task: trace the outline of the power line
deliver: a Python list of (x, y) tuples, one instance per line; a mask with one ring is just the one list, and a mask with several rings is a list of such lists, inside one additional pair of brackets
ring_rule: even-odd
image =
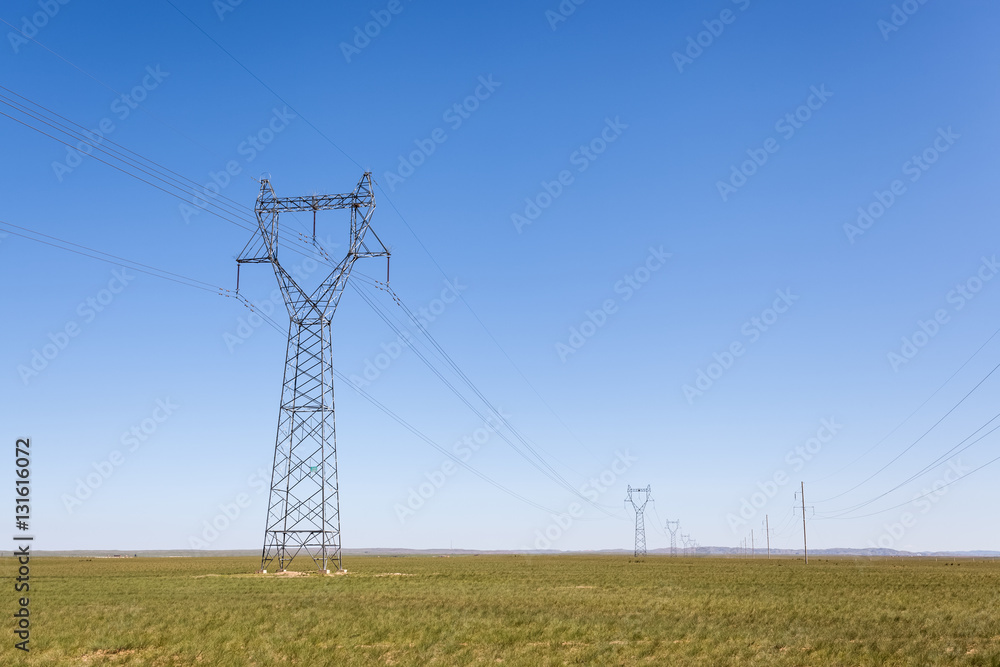
[[(322, 137), (356, 165), (361, 166), (358, 162), (354, 160), (327, 135), (298, 111), (281, 96), (250, 70), (231, 53), (215, 40), (195, 22), (185, 14), (175, 5), (168, 0), (164, 0), (179, 13), (243, 69), (287, 106)], [(184, 190), (184, 185), (177, 185), (177, 179), (164, 178), (162, 174), (152, 173), (143, 168), (127, 158), (125, 158), (117, 151), (107, 151), (98, 144), (89, 141), (85, 135), (81, 135), (56, 126), (57, 124), (63, 128), (67, 127), (59, 123), (54, 124), (43, 118), (39, 118), (22, 109), (19, 109), (24, 113), (65, 134), (72, 137), (76, 140), (81, 141), (110, 157), (115, 158), (123, 162), (129, 167), (137, 169), (151, 177), (160, 181), (169, 187), (180, 190)], [(480, 325), (505, 356), (522, 378), (550, 411), (584, 448), (587, 449), (579, 440), (568, 426), (543, 398), (509, 356), (485, 325), (461, 294), (457, 295), (470, 311)], [(418, 236), (389, 197), (381, 187), (379, 189), (384, 195), (389, 203), (399, 216), (401, 220), (431, 260), (442, 274), (447, 278), (447, 275), (426, 246)], [(111, 167), (166, 193), (183, 200), (179, 195), (167, 189), (149, 181), (135, 174), (128, 169), (124, 169), (107, 161), (95, 156), (91, 152), (90, 156)], [(228, 221), (249, 231), (253, 231), (252, 227), (247, 226), (239, 223), (225, 216), (233, 213), (222, 207), (195, 191), (194, 197), (199, 198), (203, 198), (207, 204), (215, 207), (227, 215), (221, 215), (216, 211), (208, 211), (216, 216)], [(71, 144), (18, 119), (1, 112), (0, 113), (26, 126), (68, 146), (72, 147)], [(42, 46), (91, 78), (112, 90), (114, 90), (105, 84), (88, 72), (77, 66), (58, 54), (39, 43)], [(507, 423), (508, 428), (519, 439), (523, 441), (530, 451), (534, 452), (532, 446), (528, 444), (524, 437), (519, 434), (513, 426)], [(166, 169), (151, 160), (149, 160), (132, 151), (127, 151), (146, 161), (173, 174), (177, 173)], [(18, 96), (47, 111), (61, 118), (65, 118), (22, 96)], [(572, 490), (578, 495), (589, 503), (594, 504), (590, 500), (585, 498), (578, 491)], [(547, 462), (539, 458), (542, 465), (548, 466)], [(230, 200), (235, 206), (241, 207), (243, 206)], [(13, 108), (19, 108), (7, 103), (5, 103)], [(559, 476), (553, 469), (552, 474)], [(497, 414), (506, 422), (506, 421), (498, 412)], [(297, 250), (300, 254), (304, 254), (301, 250)], [(459, 371), (460, 377), (465, 375)], [(479, 392), (473, 386), (474, 391)], [(566, 482), (566, 487), (570, 488)], [(84, 126), (76, 125), (81, 128)]]
[(895, 486), (864, 502), (844, 509), (823, 513), (828, 515), (823, 518), (841, 518), (845, 515), (856, 511), (871, 504), (911, 482), (928, 472), (947, 458), (965, 451), (985, 438), (1000, 429), (1000, 425), (995, 426), (991, 429), (977, 438), (968, 443), (975, 435), (1000, 418), (1000, 413), (997, 414), (965, 438), (923, 468)]
[(499, 411), (492, 407), (489, 401), (467, 375), (429, 332), (423, 322), (419, 320), (411, 310), (404, 305), (402, 301), (396, 300), (397, 304), (417, 326), (424, 335), (444, 357), (446, 361), (465, 384), (485, 403), (489, 406), (515, 436), (520, 441), (532, 452), (541, 463), (550, 469), (553, 473), (558, 474), (542, 457), (538, 452), (541, 448), (536, 444), (530, 441), (518, 431), (509, 422)]
[[(239, 300), (248, 308), (259, 315), (266, 323), (280, 333), (285, 333), (278, 324), (251, 301), (244, 296), (210, 283), (99, 250), (8, 222), (0, 220), (0, 224), (11, 234), (22, 238), (110, 264), (129, 268), (138, 272)], [(439, 446), (358, 387), (350, 383), (356, 390), (377, 407), (420, 438), (494, 486), (534, 507), (551, 513), (556, 511), (532, 501), (504, 486), (458, 459)], [(485, 419), (481, 412), (476, 414)]]
[[(137, 175), (131, 171), (132, 168), (136, 169), (174, 189), (185, 191), (185, 186), (178, 184), (177, 179), (165, 178), (161, 173), (152, 173), (143, 168), (117, 151), (110, 152), (104, 149), (98, 144), (90, 142), (85, 135), (81, 135), (72, 131), (68, 131), (65, 125), (48, 121), (43, 118), (39, 118), (21, 109), (22, 112), (40, 121), (62, 133), (72, 137), (76, 140), (81, 141), (100, 151), (111, 158), (115, 158), (124, 163), (128, 168), (120, 167), (91, 154), (90, 155), (99, 161), (108, 165), (172, 196), (183, 199), (175, 193), (167, 189), (149, 181)], [(460, 378), (467, 383), (470, 387), (497, 415), (505, 424), (510, 432), (522, 442), (528, 451), (536, 457), (540, 465), (549, 469), (548, 477), (549, 476), (569, 490), (580, 497), (587, 502), (597, 507), (597, 505), (585, 497), (565, 480), (540, 456), (536, 450), (537, 446), (533, 446), (495, 409), (475, 387), (468, 378), (454, 363), (446, 353), (439, 347), (435, 341), (431, 338), (432, 343), (439, 348), (444, 355), (444, 360), (448, 363), (453, 366)], [(327, 141), (336, 148), (355, 164), (361, 166), (314, 124), (299, 112), (282, 97), (262, 80), (258, 77), (244, 65), (231, 53), (215, 40), (175, 5), (168, 0), (164, 0), (170, 5), (227, 55), (252, 76), (256, 80), (285, 104), (305, 122)], [(518, 372), (542, 401), (564, 426), (569, 430), (568, 426), (542, 398), (509, 356), (503, 349), (485, 326), (485, 325), (468, 303), (461, 295), (458, 295), (469, 309), (480, 324)], [(387, 194), (380, 188), (387, 200), (408, 229), (441, 273), (447, 277), (443, 269), (417, 235)], [(217, 211), (209, 211), (210, 213), (250, 231), (253, 229), (226, 217), (232, 214), (232, 212), (206, 199), (206, 203), (214, 206), (227, 215), (222, 215)], [(11, 116), (3, 114), (10, 118), (67, 146), (71, 146), (71, 144)], [(131, 151), (127, 151), (162, 169), (166, 169), (160, 165), (137, 154)], [(97, 78), (75, 65), (72, 65), (77, 69), (86, 74), (103, 85), (107, 86)], [(69, 63), (69, 61), (53, 52), (57, 56)], [(31, 102), (40, 108), (46, 109), (41, 105)], [(402, 303), (397, 300), (397, 303), (406, 310)], [(18, 95), (27, 101), (32, 102), (28, 98)], [(235, 206), (242, 207), (238, 203), (232, 202)], [(199, 193), (194, 193), (196, 197), (201, 197)], [(413, 318), (412, 312), (407, 313)], [(8, 103), (13, 108), (19, 108), (12, 105)], [(165, 170), (172, 174), (177, 173)], [(54, 112), (50, 112), (57, 116)]]
[(973, 352), (958, 369), (957, 369), (946, 379), (919, 405), (890, 431), (871, 447), (845, 466), (834, 472), (821, 478), (814, 480), (814, 484), (823, 481), (841, 473), (848, 469), (877, 448), (904, 425), (924, 407), (982, 351), (1000, 332), (1000, 328), (997, 328), (982, 345)]
[[(497, 431), (501, 438), (520, 456), (533, 467), (558, 485), (580, 498), (588, 504), (608, 514), (601, 506), (585, 496), (557, 472), (525, 438), (518, 433), (506, 418), (478, 389), (452, 360), (449, 364), (454, 372), (462, 377), (473, 392), (522, 445), (516, 445), (503, 431)], [(420, 350), (413, 348), (415, 354), (442, 382), (448, 389), (480, 419), (486, 420), (486, 415), (473, 405), (465, 395), (432, 364)], [(398, 336), (402, 336), (402, 332), (378, 306), (372, 298), (355, 285), (351, 286), (355, 291)], [(421, 332), (434, 346), (445, 359), (451, 359), (443, 349), (417, 319), (393, 293), (394, 300), (417, 324)]]
[(831, 497), (817, 502), (822, 504), (843, 496), (855, 490), (869, 481), (882, 472), (908, 452), (957, 409), (973, 393), (1000, 368), (1000, 362), (970, 390), (952, 407), (940, 418), (926, 430), (915, 440), (892, 459), (859, 483), (843, 492)]
[(261, 85), (298, 116), (308, 125), (356, 166), (360, 169), (363, 169), (362, 165), (355, 160), (338, 145), (289, 103), (279, 94), (247, 67), (192, 19), (169, 0), (163, 0), (174, 9), (193, 26)]
[[(520, 368), (509, 355), (462, 294), (458, 294), (458, 298), (467, 309), (490, 339), (518, 374), (539, 400), (576, 441), (588, 452), (593, 453), (581, 440), (534, 386)], [(443, 277), (448, 278), (447, 274), (385, 191), (376, 180), (376, 185), (391, 207), (397, 214), (404, 225)]]
[[(363, 389), (352, 382), (340, 371), (334, 370), (333, 375), (349, 386), (362, 397), (414, 435), (465, 469), (505, 493), (535, 508), (551, 513), (556, 513), (556, 510), (537, 503), (505, 486), (467, 463), (453, 453), (437, 443)], [(260, 311), (259, 315), (263, 321), (280, 334), (285, 335), (286, 333), (275, 320), (265, 313)]]
[(137, 262), (39, 232), (1, 220), (0, 225), (4, 226), (10, 234), (29, 240), (117, 266), (123, 266), (142, 273), (192, 287), (222, 294), (229, 291), (198, 279), (192, 278)]
[(533, 501), (523, 496), (494, 480), (468, 464), (453, 453), (435, 442), (377, 400), (363, 389), (352, 382), (339, 371), (334, 370), (334, 375), (343, 382), (351, 386), (353, 390), (417, 437), (453, 461), (496, 488), (534, 508), (550, 513), (557, 513), (557, 511)]
[[(25, 34), (21, 29), (0, 17), (0, 22), (4, 23), (24, 38), (31, 41), (102, 86), (120, 97), (126, 96), (90, 72), (71, 61), (38, 40)], [(147, 109), (139, 103), (138, 108), (161, 124), (200, 148), (217, 157), (223, 158), (207, 147), (194, 140)]]
[[(231, 207), (239, 209), (246, 208), (228, 198), (222, 198), (232, 203), (224, 206), (196, 191), (192, 193), (180, 180), (185, 180), (198, 186), (195, 182), (182, 176), (135, 152), (127, 149), (114, 142), (108, 141), (111, 145), (119, 146), (138, 159), (133, 158), (117, 150), (107, 149), (96, 142), (90, 141), (87, 136), (76, 131), (66, 125), (32, 112), (25, 107), (14, 102), (9, 98), (5, 98), (7, 106), (22, 113), (32, 119), (48, 126), (57, 132), (68, 136), (78, 143), (83, 143), (111, 159), (119, 162), (125, 166), (120, 166), (89, 153), (88, 155), (109, 166), (168, 194), (183, 200), (179, 194), (170, 190), (177, 190), (183, 193), (204, 199), (206, 204), (218, 210), (204, 209), (216, 216), (247, 230), (247, 226), (228, 217), (236, 212)], [(525, 446), (527, 450), (533, 454), (541, 465), (548, 468), (551, 475), (556, 477), (556, 481), (583, 498), (582, 494), (574, 489), (535, 451), (537, 447), (533, 445), (499, 414), (493, 406), (487, 402), (490, 408), (496, 412), (506, 424), (508, 428)], [(464, 298), (459, 295), (482, 327), (536, 394), (538, 393), (495, 338), (491, 334), (482, 321)], [(256, 79), (260, 83), (279, 99), (287, 104), (285, 100), (241, 63), (188, 17), (184, 16), (207, 37)], [(443, 269), (416, 234), (386, 193), (386, 198), (404, 223), (441, 273), (447, 277)], [(16, 122), (72, 148), (72, 144), (41, 129), (29, 123), (5, 113), (0, 112), (5, 116)], [(117, 94), (121, 94), (90, 73), (76, 65), (43, 44), (32, 39), (41, 46), (86, 75)], [(461, 370), (438, 345), (445, 357), (445, 361), (453, 366), (455, 371), (470, 387), (478, 395), (486, 402), (485, 398)], [(82, 128), (83, 126), (75, 123), (37, 103), (14, 92), (19, 97), (63, 120)], [(302, 117), (304, 121), (330, 143), (350, 159), (344, 151), (324, 133), (306, 118)], [(569, 431), (569, 428), (547, 403), (541, 400)], [(135, 170), (162, 184), (161, 186), (136, 174)], [(174, 9), (183, 14), (176, 6), (168, 2)], [(300, 250), (289, 248), (301, 254), (305, 254)], [(434, 345), (438, 344), (431, 339)], [(592, 502), (585, 498), (586, 502)], [(400, 306), (405, 307), (401, 302)]]
[[(102, 262), (131, 269), (155, 277), (174, 282), (181, 285), (215, 293), (236, 299), (261, 318), (263, 322), (283, 336), (287, 333), (275, 320), (244, 296), (200, 280), (96, 249), (0, 220), (0, 224), (11, 234), (21, 238)], [(499, 490), (532, 507), (550, 513), (557, 513), (557, 511), (529, 499), (481, 472), (432, 439), (352, 382), (338, 370), (333, 374), (349, 385), (362, 397), (414, 435), (462, 467)]]
[[(74, 142), (88, 146), (93, 150), (85, 154), (117, 170), (178, 199), (186, 200), (178, 192), (204, 199), (208, 212), (248, 231), (253, 231), (250, 226), (230, 217), (246, 207), (228, 198), (222, 198), (231, 203), (224, 206), (192, 189), (184, 180), (198, 188), (197, 183), (115, 142), (107, 141), (108, 146), (90, 139), (84, 127), (36, 102), (9, 89), (2, 88), (42, 111), (34, 111), (9, 97), (0, 96), (0, 101), (9, 108), (49, 127), (54, 131), (67, 136)], [(480, 392), (466, 375), (425, 329), (425, 334), (443, 357), (444, 361), (451, 366), (459, 376), (491, 409), (537, 460), (536, 466), (547, 468), (547, 476), (594, 506), (599, 507), (575, 489), (541, 457), (534, 446), (527, 441)], [(12, 120), (71, 148), (76, 148), (73, 144), (22, 119), (0, 112), (4, 116)], [(241, 298), (238, 293), (233, 293), (223, 288), (214, 288), (221, 294)], [(418, 325), (422, 327), (419, 321), (397, 298), (397, 302)], [(66, 123), (44, 116), (42, 112), (50, 114)], [(94, 155), (94, 151), (100, 152), (106, 159)], [(325, 255), (321, 247), (313, 240), (313, 244)], [(308, 257), (300, 249), (290, 248), (295, 251)], [(116, 146), (124, 150), (117, 150), (109, 146)], [(138, 175), (137, 171), (150, 179)], [(69, 126), (74, 125), (82, 131)]]
[(933, 490), (914, 497), (908, 501), (874, 512), (868, 514), (851, 517), (826, 517), (829, 519), (841, 519), (850, 520), (871, 517), (909, 505), (915, 501), (940, 492), (940, 490), (966, 478), (995, 463), (1000, 461), (1000, 457), (997, 457), (971, 470), (966, 474), (951, 481), (936, 486)]
[[(362, 168), (361, 164), (350, 155), (304, 115), (265, 82), (216, 40), (196, 22), (169, 0), (163, 0), (168, 4), (242, 69), (286, 106), (311, 128), (356, 166)], [(556, 412), (535, 387), (498, 341), (463, 295), (458, 294), (458, 299), (463, 303), (486, 334), (539, 400), (576, 441), (587, 451), (591, 451)], [(403, 215), (390, 196), (376, 181), (375, 184), (379, 191), (424, 252), (441, 274), (448, 280), (449, 276)]]
[[(77, 142), (82, 143), (105, 155), (108, 159), (103, 159), (90, 151), (86, 155), (110, 167), (184, 202), (188, 202), (188, 198), (203, 199), (205, 206), (201, 208), (213, 216), (230, 223), (246, 231), (254, 231), (250, 223), (239, 217), (240, 213), (229, 210), (174, 178), (165, 176), (157, 172), (158, 164), (132, 151), (128, 151), (149, 165), (136, 164), (136, 160), (124, 156), (117, 151), (113, 151), (56, 121), (42, 117), (36, 112), (29, 110), (0, 94), (0, 103), (9, 108), (45, 125)], [(73, 144), (40, 128), (27, 121), (0, 111), (0, 115), (8, 118), (34, 131), (71, 148), (76, 148)], [(311, 250), (301, 239), (301, 234), (299, 240), (281, 240), (282, 247), (305, 257), (310, 257)], [(163, 184), (159, 185), (139, 175), (136, 170)], [(54, 115), (59, 116), (42, 106), (31, 102), (40, 108)], [(114, 164), (108, 160), (118, 160), (122, 165)], [(313, 247), (318, 247), (318, 243), (313, 243)]]
[[(186, 181), (192, 185), (199, 188), (203, 186), (195, 181), (135, 152), (105, 136), (92, 145), (88, 136), (92, 131), (53, 110), (10, 89), (0, 85), (0, 89), (20, 99), (41, 111), (65, 122), (54, 124), (67, 130), (67, 134), (73, 133), (78, 135), (90, 145), (99, 146), (110, 145), (121, 149), (121, 151), (110, 151), (119, 155), (127, 153), (142, 161), (154, 166), (158, 169), (171, 175), (178, 181)], [(213, 195), (216, 198), (224, 200), (234, 208), (248, 215), (253, 215), (253, 209), (221, 194), (221, 192)], [(7, 100), (3, 103), (21, 110), (25, 114), (29, 113), (26, 106), (17, 102), (8, 96), (0, 95), (0, 100)], [(74, 130), (68, 126), (75, 126), (79, 130)], [(37, 119), (46, 121), (41, 117)]]

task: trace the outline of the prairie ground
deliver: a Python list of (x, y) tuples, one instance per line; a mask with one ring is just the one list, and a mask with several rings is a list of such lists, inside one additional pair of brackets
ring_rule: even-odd
[[(32, 632), (29, 654), (14, 649), (13, 620), (16, 598), (12, 584), (4, 597), (6, 646), (0, 647), (0, 665), (471, 665), (864, 665), (1000, 665), (1000, 562), (916, 559), (875, 560), (827, 559), (811, 561), (649, 557), (638, 562), (626, 556), (573, 556), (349, 557), (343, 562), (349, 573), (338, 577), (255, 575), (255, 558), (32, 559), (30, 601)], [(12, 582), (16, 565), (5, 557), (0, 575)]]

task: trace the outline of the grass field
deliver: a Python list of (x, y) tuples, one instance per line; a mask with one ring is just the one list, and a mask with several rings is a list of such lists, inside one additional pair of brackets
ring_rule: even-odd
[[(1000, 562), (829, 559), (811, 561), (648, 558), (642, 561), (610, 556), (464, 556), (460, 557), (352, 557), (345, 560), (348, 575), (284, 577), (253, 574), (257, 561), (245, 558), (32, 559), (32, 638), (30, 655), (13, 649), (12, 616), (16, 598), (10, 585), (4, 600), (7, 644), (0, 652), (3, 665), (456, 665), (479, 664), (534, 665), (1000, 665)], [(5, 557), (2, 576), (13, 579), (14, 561)]]

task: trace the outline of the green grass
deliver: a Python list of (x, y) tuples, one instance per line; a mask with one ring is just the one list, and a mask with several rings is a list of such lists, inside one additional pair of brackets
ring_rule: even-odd
[[(462, 557), (348, 557), (346, 576), (280, 578), (253, 574), (257, 562), (246, 558), (165, 558), (111, 559), (37, 558), (32, 560), (32, 650), (27, 656), (13, 649), (12, 620), (15, 598), (12, 586), (5, 586), (6, 646), (0, 647), (0, 664), (49, 665), (468, 665), (800, 665), (1000, 665), (1000, 562), (829, 559), (803, 563), (791, 560), (674, 559), (653, 556), (640, 562), (622, 556), (466, 556)], [(8, 582), (13, 578), (14, 563), (7, 557), (0, 573)]]

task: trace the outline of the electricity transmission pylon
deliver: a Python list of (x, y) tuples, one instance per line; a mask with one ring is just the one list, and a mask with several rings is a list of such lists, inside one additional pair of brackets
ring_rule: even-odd
[(670, 534), (670, 554), (673, 558), (677, 556), (677, 533), (679, 529), (679, 520), (666, 520), (666, 528)]
[[(634, 489), (629, 485), (627, 491), (626, 503), (631, 503), (636, 515), (635, 532), (635, 540), (634, 557), (646, 556), (646, 543), (644, 523), (644, 508), (651, 498), (651, 487), (648, 486), (644, 489), (638, 488)], [(638, 502), (636, 496), (641, 496), (641, 502)]]
[[(370, 226), (375, 204), (370, 172), (365, 172), (353, 193), (277, 198), (268, 179), (262, 179), (255, 210), (259, 228), (238, 258), (237, 263), (271, 263), (286, 305), (290, 322), (261, 565), (262, 572), (277, 558), (278, 570), (286, 570), (298, 553), (305, 551), (321, 572), (328, 572), (331, 564), (342, 570), (339, 495), (335, 428), (331, 321), (356, 259), (390, 255)], [(309, 290), (301, 277), (294, 277), (279, 263), (279, 213), (313, 212), (313, 240), (315, 244), (315, 212), (347, 208), (350, 213), (350, 244), (346, 255), (320, 283)], [(378, 245), (365, 242), (369, 231)]]

